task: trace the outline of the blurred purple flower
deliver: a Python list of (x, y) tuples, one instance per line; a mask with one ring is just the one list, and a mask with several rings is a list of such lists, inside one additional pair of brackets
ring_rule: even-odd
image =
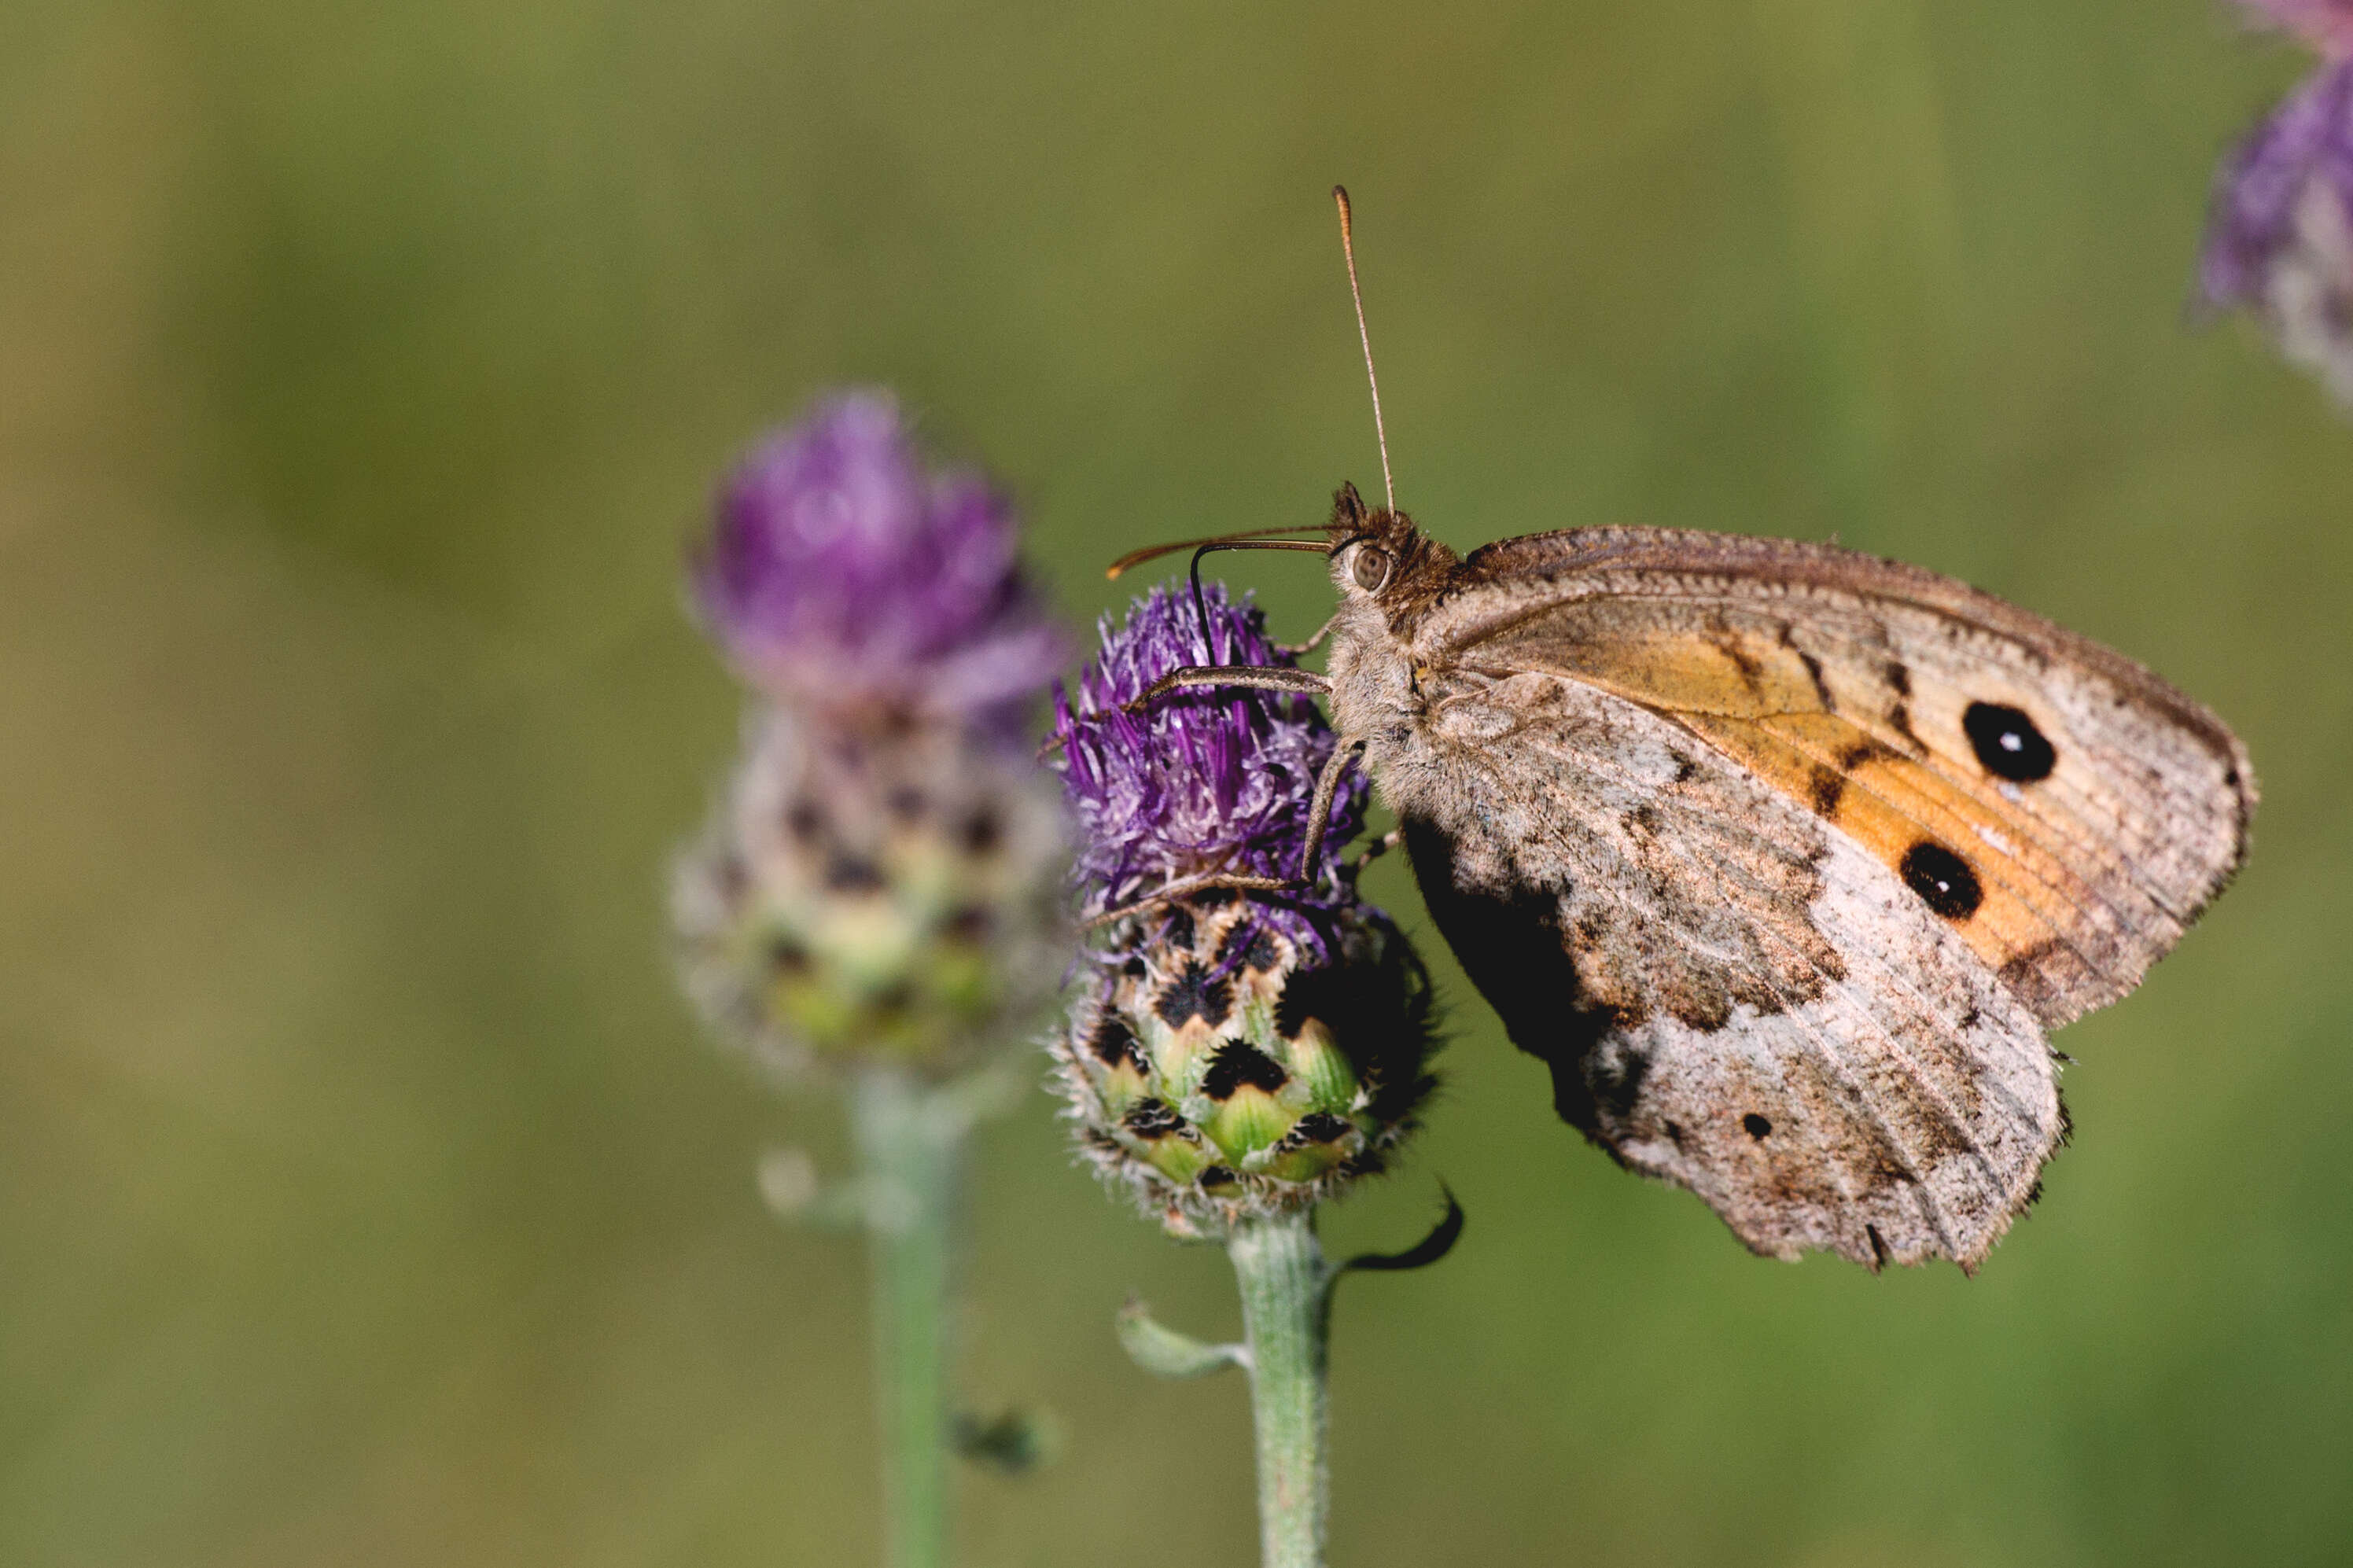
[(2263, 317), (2288, 359), (2316, 370), (2340, 402), (2353, 407), (2353, 0), (2264, 0), (2261, 9), (2343, 57), (2323, 67), (2295, 89), (2240, 146), (2218, 172), (2200, 270), (2200, 300), (2211, 310), (2249, 306)]
[(2339, 58), (2353, 53), (2353, 0), (2239, 0), (2242, 5), (2285, 30), (2298, 34), (2326, 53)]
[(694, 590), (707, 624), (747, 680), (780, 700), (838, 711), (876, 709), (966, 717), (989, 717), (1043, 689), (1067, 658), (1069, 646), (1023, 578), (1017, 560), (1014, 510), (976, 471), (928, 471), (891, 395), (860, 390), (822, 399), (807, 417), (754, 449), (720, 491), (714, 530), (694, 565)]
[[(1305, 697), (1240, 688), (1172, 692), (1138, 714), (1120, 711), (1163, 674), (1191, 664), (1291, 665), (1265, 635), (1262, 613), (1246, 599), (1236, 605), (1219, 584), (1204, 587), (1211, 644), (1204, 645), (1201, 619), (1181, 585), (1158, 586), (1133, 604), (1123, 626), (1102, 621), (1102, 650), (1081, 677), (1076, 702), (1058, 689), (1055, 721), (1066, 795), (1076, 817), (1082, 844), (1076, 867), (1090, 915), (1120, 908), (1175, 883), (1209, 873), (1290, 877), (1300, 865), (1316, 778), (1336, 741), (1316, 706)], [(1320, 950), (1324, 942), (1313, 916), (1356, 899), (1339, 870), (1341, 847), (1361, 828), (1368, 786), (1357, 772), (1340, 789), (1310, 886), (1293, 894), (1259, 895), (1267, 917), (1295, 939)]]

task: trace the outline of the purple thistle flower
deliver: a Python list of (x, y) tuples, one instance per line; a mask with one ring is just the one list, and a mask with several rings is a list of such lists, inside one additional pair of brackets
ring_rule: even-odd
[(1208, 584), (1199, 609), (1178, 584), (1135, 600), (1123, 623), (1102, 622), (1102, 649), (1071, 694), (1056, 693), (1063, 788), (1081, 837), (1077, 867), (1087, 914), (1112, 919), (1074, 996), (1070, 1025), (1051, 1049), (1082, 1148), (1099, 1172), (1176, 1236), (1229, 1237), (1240, 1224), (1298, 1215), (1385, 1167), (1431, 1089), (1432, 995), (1417, 955), (1387, 914), (1359, 899), (1340, 847), (1361, 828), (1368, 789), (1360, 773), (1344, 782), (1305, 888), (1278, 890), (1200, 889), (1140, 908), (1158, 895), (1218, 873), (1288, 879), (1299, 872), (1316, 782), (1338, 741), (1308, 698), (1257, 689), (1208, 688), (1171, 692), (1137, 713), (1122, 711), (1161, 677), (1184, 665), (1292, 665), (1267, 637), (1259, 608)]
[[(1293, 665), (1265, 635), (1262, 614), (1251, 602), (1231, 603), (1220, 584), (1204, 589), (1209, 637), (1182, 585), (1157, 586), (1132, 605), (1124, 624), (1101, 623), (1102, 649), (1081, 677), (1076, 701), (1058, 689), (1055, 722), (1065, 794), (1075, 816), (1082, 845), (1076, 866), (1091, 916), (1124, 907), (1173, 884), (1212, 873), (1289, 878), (1300, 868), (1315, 782), (1336, 741), (1315, 705), (1305, 697), (1243, 688), (1172, 692), (1140, 713), (1121, 711), (1160, 677), (1186, 664)], [(1309, 887), (1293, 895), (1262, 898), (1267, 917), (1293, 940), (1323, 951), (1312, 915), (1355, 897), (1340, 873), (1340, 849), (1361, 827), (1368, 787), (1359, 773), (1343, 783)]]
[(2353, 0), (2297, 5), (2274, 0), (2263, 9), (2285, 21), (2292, 15), (2317, 18), (2306, 31), (2345, 57), (2323, 67), (2296, 89), (2241, 145), (2218, 172), (2200, 270), (2200, 300), (2212, 310), (2249, 306), (2264, 317), (2288, 359), (2316, 369), (2339, 401), (2353, 407)]
[(890, 394), (861, 390), (824, 398), (804, 421), (772, 437), (743, 461), (717, 497), (715, 529), (694, 565), (694, 591), (707, 624), (745, 679), (776, 699), (837, 711), (883, 710), (965, 717), (988, 717), (1042, 689), (1067, 658), (1068, 645), (1024, 580), (1017, 560), (1014, 510), (976, 471), (927, 470)]
[(1025, 711), (1066, 658), (1067, 643), (1019, 574), (1012, 509), (974, 472), (928, 469), (889, 394), (861, 391), (832, 396), (754, 451), (720, 489), (715, 530), (691, 565), (693, 591), (707, 626), (754, 691), (741, 758), (700, 840), (677, 860), (672, 913), (683, 980), (720, 1031), (786, 1079), (820, 1065), (951, 1079), (1020, 1037), (1067, 960), (1066, 822), (1058, 792), (1023, 740)]

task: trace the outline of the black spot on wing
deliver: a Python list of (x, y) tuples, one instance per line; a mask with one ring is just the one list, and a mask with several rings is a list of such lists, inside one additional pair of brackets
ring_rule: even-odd
[(1752, 1111), (1745, 1114), (1742, 1118), (1743, 1128), (1752, 1139), (1760, 1141), (1772, 1132), (1772, 1123), (1769, 1119), (1760, 1113)]
[(2055, 767), (2056, 750), (2027, 714), (2014, 707), (1980, 701), (1971, 703), (1964, 712), (1962, 725), (1979, 763), (1989, 774), (2016, 783), (2031, 783), (2048, 778)]
[(1982, 903), (1982, 889), (1975, 872), (1965, 860), (1949, 848), (1932, 840), (1922, 839), (1906, 850), (1898, 868), (1907, 885), (1941, 917), (1957, 921), (1969, 919)]
[(1834, 817), (1841, 801), (1845, 787), (1845, 780), (1840, 773), (1831, 769), (1816, 766), (1810, 772), (1809, 781), (1809, 799), (1813, 810), (1820, 816), (1828, 818)]

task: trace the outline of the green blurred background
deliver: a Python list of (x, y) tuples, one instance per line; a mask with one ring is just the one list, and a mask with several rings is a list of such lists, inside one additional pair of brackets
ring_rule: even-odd
[[(662, 873), (733, 750), (738, 698), (681, 612), (677, 558), (715, 474), (753, 435), (844, 380), (897, 386), (946, 450), (985, 458), (1025, 499), (1039, 566), (1076, 616), (1118, 602), (1099, 564), (1156, 536), (1321, 518), (1337, 479), (1378, 478), (1326, 187), (1350, 183), (1403, 502), (1456, 546), (1557, 525), (1625, 521), (1829, 536), (1962, 574), (2147, 659), (2240, 727), (2267, 785), (2249, 871), (2137, 997), (2066, 1032), (2077, 1132), (2037, 1208), (1976, 1279), (1751, 1259), (1694, 1198), (1626, 1177), (1551, 1120), (1543, 1068), (1513, 1052), (1458, 975), (1448, 1090), (1409, 1173), (1333, 1216), (1337, 1247), (1402, 1245), (1452, 1183), (1472, 1226), (1442, 1268), (1347, 1286), (1337, 1320), (1336, 1563), (2011, 1564), (2341, 1563), (2353, 1544), (2352, 660), (2353, 432), (2242, 323), (2193, 334), (2183, 310), (2211, 160), (2303, 68), (2202, 0), (1752, 0), (1425, 7), (410, 0), (396, 6), (14, 0), (0, 23), (0, 1562), (33, 1565), (860, 1563), (878, 1553), (859, 1247), (771, 1222), (751, 1180), (764, 1146), (843, 1154), (833, 1107), (767, 1100), (691, 1026), (664, 960)], [(969, 1564), (1245, 1563), (1254, 1545), (1243, 1386), (1154, 1384), (1124, 1363), (1109, 1320), (1130, 1288), (1197, 1332), (1234, 1326), (1223, 1259), (1166, 1242), (1073, 1170), (1043, 1096), (986, 1135), (964, 1337), (971, 1401), (1050, 1406), (1068, 1442), (1048, 1472), (964, 1486)], [(1266, 556), (1232, 566), (1297, 633), (1329, 595), (1313, 568)], [(1388, 866), (1376, 891), (1419, 922), (1409, 880)]]

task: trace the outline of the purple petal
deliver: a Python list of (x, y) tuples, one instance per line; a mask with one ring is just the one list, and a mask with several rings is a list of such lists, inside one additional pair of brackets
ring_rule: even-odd
[(1067, 644), (1020, 576), (1013, 509), (976, 473), (928, 472), (892, 399), (882, 392), (851, 392), (821, 401), (807, 419), (762, 443), (721, 489), (713, 531), (696, 566), (695, 587), (706, 621), (747, 678), (783, 699), (842, 706), (888, 706), (969, 713), (1013, 702), (1043, 689), (1067, 657)]
[[(1171, 693), (1140, 714), (1121, 711), (1161, 676), (1186, 664), (1293, 665), (1266, 637), (1261, 613), (1249, 602), (1234, 605), (1220, 584), (1204, 585), (1210, 633), (1206, 640), (1189, 592), (1171, 584), (1134, 602), (1124, 624), (1103, 623), (1101, 650), (1079, 678), (1077, 695), (1058, 691), (1055, 732), (1061, 742), (1065, 791), (1080, 824), (1082, 845), (1077, 868), (1090, 908), (1099, 911), (1129, 904), (1168, 884), (1211, 872), (1287, 877), (1300, 867), (1315, 779), (1337, 742), (1321, 714), (1306, 698), (1236, 687)], [(1353, 896), (1337, 876), (1341, 847), (1360, 829), (1368, 787), (1354, 774), (1339, 793), (1311, 887), (1293, 900), (1270, 900), (1265, 916), (1302, 941), (1323, 947), (1318, 912)]]
[(2295, 90), (2224, 164), (2217, 181), (2200, 269), (2200, 295), (2211, 308), (2252, 307), (2263, 314), (2290, 358), (2317, 369), (2341, 399), (2353, 405), (2353, 60), (2325, 67)]

